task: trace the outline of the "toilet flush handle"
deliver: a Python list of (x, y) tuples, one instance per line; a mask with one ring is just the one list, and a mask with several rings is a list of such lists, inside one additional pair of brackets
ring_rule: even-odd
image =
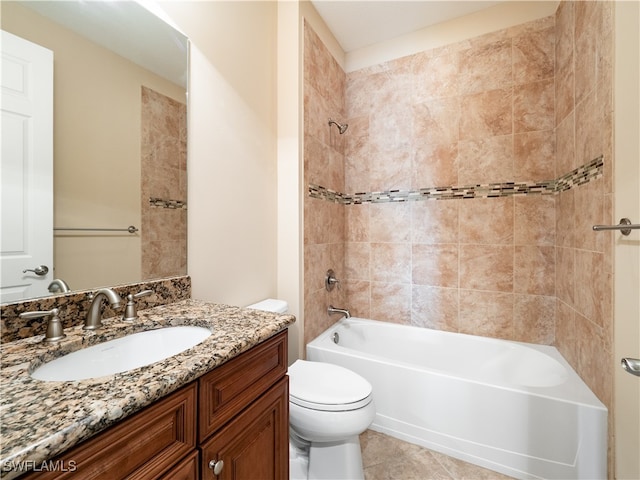
[(224, 465), (224, 464), (223, 460), (211, 460), (208, 465), (211, 470), (213, 471), (214, 475), (218, 475), (222, 472)]

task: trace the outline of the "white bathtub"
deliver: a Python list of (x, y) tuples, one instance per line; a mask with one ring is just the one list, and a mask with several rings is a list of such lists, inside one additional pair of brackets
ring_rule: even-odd
[[(307, 359), (338, 364), (357, 372), (372, 384), (377, 413), (372, 429), (517, 478), (582, 479), (605, 479), (607, 475), (607, 409), (588, 388), (554, 347), (513, 342), (355, 318), (342, 319), (307, 345)], [(337, 344), (332, 340), (335, 333), (340, 336)]]

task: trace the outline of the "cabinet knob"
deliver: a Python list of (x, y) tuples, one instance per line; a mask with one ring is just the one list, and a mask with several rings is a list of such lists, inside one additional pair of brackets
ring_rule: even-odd
[(216, 460), (211, 460), (208, 465), (211, 470), (213, 471), (214, 475), (219, 475), (222, 471), (224, 466), (224, 462), (222, 460), (214, 461)]

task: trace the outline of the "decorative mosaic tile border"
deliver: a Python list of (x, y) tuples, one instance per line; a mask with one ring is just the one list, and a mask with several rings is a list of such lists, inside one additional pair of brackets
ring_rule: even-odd
[(172, 209), (187, 209), (186, 202), (178, 200), (164, 199), (154, 197), (150, 197), (149, 202), (150, 206), (155, 207), (167, 208)]
[(525, 182), (517, 183), (513, 182), (425, 188), (409, 191), (392, 190), (381, 192), (364, 192), (352, 194), (345, 194), (333, 191), (319, 185), (309, 184), (307, 194), (311, 197), (345, 205), (373, 203), (381, 203), (415, 201), (432, 199), (441, 200), (477, 198), (507, 197), (514, 195), (553, 195), (596, 179), (602, 177), (604, 161), (602, 155), (590, 162), (554, 180), (539, 182)]
[(556, 183), (554, 193), (564, 191), (583, 184), (601, 177), (603, 173), (604, 160), (602, 155), (590, 162), (558, 178), (555, 182)]

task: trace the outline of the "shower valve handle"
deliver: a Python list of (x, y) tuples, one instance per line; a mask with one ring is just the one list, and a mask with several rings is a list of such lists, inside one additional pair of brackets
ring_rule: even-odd
[(335, 272), (331, 269), (330, 269), (326, 272), (325, 281), (325, 287), (327, 291), (331, 291), (337, 286), (339, 291), (340, 289), (340, 282), (335, 276)]

